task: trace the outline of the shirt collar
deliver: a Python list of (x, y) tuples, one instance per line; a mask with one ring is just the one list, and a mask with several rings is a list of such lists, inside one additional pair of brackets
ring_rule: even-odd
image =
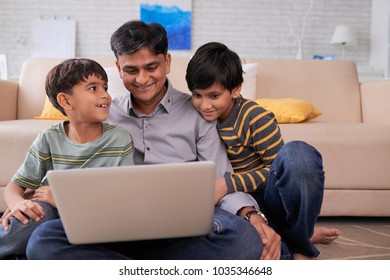
[[(152, 115), (158, 110), (161, 108), (165, 110), (168, 113), (170, 113), (172, 109), (172, 105), (174, 100), (174, 91), (176, 91), (173, 87), (168, 78), (167, 77), (165, 84), (166, 87), (167, 85), (167, 91), (162, 99), (155, 109), (150, 115)], [(129, 96), (129, 115), (138, 115), (135, 111), (133, 107), (132, 102), (131, 93), (127, 96)]]
[(234, 106), (229, 116), (225, 122), (221, 123), (218, 120), (217, 127), (220, 128), (229, 127), (234, 126), (235, 123), (241, 107), (243, 102), (244, 102), (243, 98), (240, 94), (240, 96), (234, 100)]

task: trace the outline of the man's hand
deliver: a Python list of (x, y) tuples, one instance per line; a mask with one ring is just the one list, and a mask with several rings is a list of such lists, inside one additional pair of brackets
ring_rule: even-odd
[(225, 178), (221, 177), (223, 178), (217, 178), (215, 182), (215, 205), (218, 204), (218, 203), (224, 196), (228, 194), (228, 190), (226, 184)]
[(53, 195), (52, 196), (51, 188), (48, 186), (42, 186), (37, 189), (36, 189), (34, 194), (32, 198), (33, 201), (39, 201), (47, 203), (56, 208), (56, 206)]
[(267, 224), (263, 223), (258, 223), (252, 224), (252, 221), (251, 224), (255, 227), (259, 234), (262, 239), (263, 245), (263, 251), (260, 259), (263, 260), (278, 260), (280, 259), (281, 251), (281, 237), (270, 227)]
[[(279, 260), (281, 253), (281, 238), (271, 227), (267, 225), (263, 218), (259, 215), (255, 214), (250, 216), (249, 221), (255, 228), (259, 234), (262, 240), (263, 246), (263, 250), (260, 260)], [(252, 207), (243, 207), (238, 213), (239, 217), (244, 217), (248, 212), (255, 209)]]

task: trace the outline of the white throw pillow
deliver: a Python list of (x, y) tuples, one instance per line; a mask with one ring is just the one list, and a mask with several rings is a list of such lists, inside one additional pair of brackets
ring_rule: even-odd
[(258, 63), (245, 63), (247, 64), (242, 64), (242, 67), (244, 72), (243, 77), (244, 81), (242, 85), (241, 94), (244, 98), (251, 100), (255, 100), (256, 98), (256, 89), (257, 79), (258, 67)]
[(122, 80), (116, 67), (107, 67), (103, 69), (106, 71), (108, 78), (108, 93), (111, 95), (112, 99), (116, 98), (127, 93), (128, 93), (128, 91), (124, 86)]

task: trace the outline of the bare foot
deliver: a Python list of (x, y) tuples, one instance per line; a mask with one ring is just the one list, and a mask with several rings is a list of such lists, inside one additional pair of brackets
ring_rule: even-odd
[(324, 244), (328, 244), (334, 241), (341, 233), (338, 229), (334, 228), (329, 228), (325, 227), (315, 226), (313, 235), (310, 240), (313, 244), (317, 244), (321, 243)]

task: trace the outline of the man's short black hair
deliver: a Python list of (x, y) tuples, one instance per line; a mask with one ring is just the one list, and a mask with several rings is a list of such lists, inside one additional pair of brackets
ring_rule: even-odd
[(190, 91), (197, 89), (207, 89), (215, 83), (219, 83), (227, 90), (231, 91), (243, 83), (243, 71), (240, 57), (233, 51), (223, 44), (216, 42), (211, 42), (205, 44), (199, 48), (191, 59), (187, 67), (186, 78), (187, 84)]
[(143, 47), (147, 47), (156, 55), (161, 54), (166, 55), (168, 51), (168, 40), (166, 31), (163, 26), (157, 23), (153, 23), (147, 24), (141, 21), (133, 20), (125, 23), (121, 26), (112, 34), (110, 44), (111, 42), (111, 48), (116, 58), (122, 54), (128, 54), (130, 55), (137, 51)]

